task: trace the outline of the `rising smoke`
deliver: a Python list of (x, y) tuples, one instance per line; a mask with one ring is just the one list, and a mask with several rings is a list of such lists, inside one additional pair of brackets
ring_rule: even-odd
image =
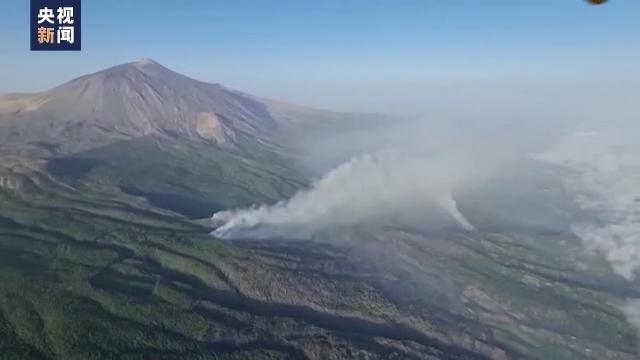
[(485, 182), (520, 156), (510, 141), (499, 141), (460, 130), (460, 123), (413, 120), (384, 119), (341, 128), (322, 134), (310, 130), (297, 138), (299, 148), (305, 150), (298, 167), (319, 175), (310, 187), (302, 190), (290, 198), (272, 205), (257, 205), (249, 208), (224, 211), (214, 214), (213, 223), (217, 227), (213, 234), (220, 238), (308, 237), (318, 232), (374, 222), (408, 214), (430, 220), (435, 215), (440, 226), (451, 226), (472, 231), (473, 225), (458, 207), (456, 200), (464, 191)]
[(464, 229), (473, 230), (472, 226), (457, 208), (453, 193), (465, 177), (465, 170), (452, 164), (446, 164), (424, 155), (420, 156), (395, 152), (385, 152), (377, 154), (357, 157), (335, 168), (313, 184), (311, 188), (301, 191), (290, 199), (271, 206), (264, 205), (242, 210), (218, 212), (213, 217), (214, 222), (221, 225), (213, 232), (219, 238), (250, 237), (265, 237), (278, 236), (309, 234), (326, 229), (363, 223), (373, 219), (396, 215), (408, 209), (412, 209), (436, 206), (444, 210)]
[[(631, 282), (637, 282), (640, 271), (640, 151), (636, 143), (640, 130), (631, 118), (626, 95), (608, 96), (607, 106), (590, 106), (603, 102), (588, 101), (586, 95), (573, 99), (556, 95), (563, 106), (542, 106), (536, 101), (527, 112), (523, 106), (513, 113), (500, 106), (500, 115), (479, 111), (476, 120), (467, 108), (460, 118), (448, 114), (446, 122), (420, 121), (369, 124), (354, 131), (337, 131), (327, 137), (310, 135), (297, 140), (308, 154), (299, 167), (321, 175), (310, 187), (279, 203), (214, 213), (215, 236), (226, 239), (245, 238), (307, 238), (325, 230), (383, 221), (388, 218), (410, 212), (413, 217), (431, 214), (429, 209), (438, 209), (446, 215), (452, 225), (464, 230), (483, 229), (478, 217), (504, 228), (506, 216), (499, 219), (495, 215), (510, 215), (517, 220), (507, 224), (516, 226), (533, 224), (555, 231), (570, 231), (582, 241), (586, 249), (597, 256), (604, 255), (615, 272)], [(543, 164), (545, 170), (552, 169), (553, 184), (564, 183), (571, 201), (558, 197), (555, 204), (539, 195), (550, 189), (540, 188), (538, 178), (514, 175), (514, 168), (529, 167), (532, 153), (536, 164)], [(628, 299), (620, 306), (630, 322), (640, 328), (640, 299)], [(459, 208), (469, 198), (477, 199), (473, 213)], [(503, 206), (510, 197), (525, 200), (512, 207)], [(555, 117), (539, 116), (542, 108), (548, 113), (554, 113)], [(557, 204), (570, 203), (556, 212), (551, 211)], [(530, 173), (544, 173), (536, 165)], [(530, 211), (533, 203), (542, 210)], [(523, 113), (535, 114), (528, 119)], [(581, 94), (575, 90), (566, 94)]]
[[(567, 82), (512, 81), (473, 84), (463, 87), (437, 87), (426, 93), (418, 92), (410, 94), (424, 100), (427, 106), (420, 118), (404, 121), (385, 119), (355, 126), (339, 124), (328, 134), (319, 135), (313, 131), (301, 131), (291, 138), (306, 155), (299, 165), (319, 178), (310, 188), (302, 190), (290, 199), (271, 205), (257, 205), (250, 208), (224, 211), (214, 215), (215, 235), (226, 238), (276, 235), (281, 236), (294, 232), (310, 234), (323, 229), (358, 224), (406, 211), (414, 211), (421, 206), (444, 209), (462, 228), (470, 229), (473, 221), (468, 221), (455, 203), (464, 201), (462, 193), (486, 183), (490, 189), (492, 179), (499, 176), (514, 184), (523, 178), (511, 181), (513, 169), (523, 163), (531, 153), (541, 152), (575, 130), (579, 123), (597, 123), (606, 115), (619, 119), (616, 126), (628, 123), (633, 92), (619, 85), (618, 80), (608, 80), (597, 87), (587, 80), (583, 83), (570, 78)], [(514, 189), (491, 189), (499, 197), (505, 197), (500, 192)], [(533, 216), (520, 216), (520, 220), (531, 220)], [(615, 81), (615, 87), (604, 86)], [(509, 214), (512, 209), (502, 210)], [(534, 192), (520, 188), (516, 190)]]

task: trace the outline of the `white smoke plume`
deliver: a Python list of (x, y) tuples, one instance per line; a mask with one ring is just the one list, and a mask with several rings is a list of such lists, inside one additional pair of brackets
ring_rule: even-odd
[(433, 206), (443, 209), (464, 229), (472, 231), (473, 227), (459, 210), (453, 197), (453, 192), (463, 179), (465, 171), (426, 156), (409, 155), (396, 152), (385, 152), (374, 155), (367, 155), (355, 158), (335, 168), (313, 184), (311, 188), (301, 191), (290, 199), (270, 206), (259, 206), (247, 209), (215, 213), (212, 220), (220, 226), (214, 231), (214, 235), (221, 238), (232, 238), (245, 236), (256, 237), (266, 237), (293, 231), (311, 233), (325, 229), (362, 223), (370, 220), (400, 213), (405, 210)]

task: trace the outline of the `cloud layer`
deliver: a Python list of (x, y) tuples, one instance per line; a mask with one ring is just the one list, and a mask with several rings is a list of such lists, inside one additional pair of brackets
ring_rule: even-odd
[[(588, 131), (590, 132), (576, 132), (542, 154), (538, 158), (564, 167), (570, 171), (566, 181), (566, 188), (574, 194), (579, 206), (591, 215), (589, 221), (580, 221), (572, 224), (571, 229), (583, 242), (589, 250), (602, 253), (617, 273), (630, 281), (636, 279), (640, 270), (640, 151), (634, 144), (633, 131), (626, 135)], [(640, 329), (640, 299), (630, 299), (621, 307), (630, 322)]]
[(590, 249), (603, 252), (615, 271), (629, 280), (633, 279), (636, 271), (640, 269), (640, 153), (631, 144), (624, 141), (625, 137), (595, 132), (576, 132), (544, 153), (538, 158), (552, 163), (561, 165), (570, 170), (570, 174), (566, 180), (567, 189), (575, 195), (578, 205), (584, 210), (590, 213), (592, 219), (588, 222), (582, 221), (572, 225), (572, 230)]

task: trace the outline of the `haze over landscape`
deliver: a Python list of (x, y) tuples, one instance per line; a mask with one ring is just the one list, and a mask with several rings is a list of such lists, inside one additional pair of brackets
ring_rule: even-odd
[[(0, 357), (8, 359), (528, 359), (637, 359), (640, 351), (640, 154), (636, 99), (640, 91), (638, 3), (618, 0), (596, 8), (582, 1), (502, 3), (406, 1), (398, 2), (189, 2), (168, 8), (161, 2), (104, 3), (83, 1), (83, 51), (76, 53), (27, 53), (18, 36), (7, 40), (0, 67), (0, 147)], [(123, 24), (135, 19), (125, 37), (98, 31), (115, 12)], [(154, 21), (160, 16), (176, 22), (163, 41), (151, 41)], [(23, 21), (22, 4), (12, 0), (7, 4), (9, 25)]]

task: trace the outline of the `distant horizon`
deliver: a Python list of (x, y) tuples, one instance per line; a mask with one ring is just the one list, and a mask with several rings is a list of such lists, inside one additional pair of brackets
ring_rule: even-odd
[[(640, 83), (640, 49), (634, 45), (640, 30), (636, 15), (640, 13), (640, 2), (626, 0), (610, 1), (604, 6), (591, 6), (582, 0), (554, 1), (526, 1), (506, 4), (502, 1), (477, 2), (468, 0), (446, 2), (414, 0), (369, 2), (363, 0), (314, 2), (284, 1), (189, 1), (176, 6), (160, 1), (143, 0), (127, 3), (83, 0), (83, 50), (79, 52), (32, 52), (28, 50), (28, 1), (8, 0), (4, 8), (8, 29), (0, 37), (4, 45), (0, 66), (0, 93), (44, 91), (77, 77), (116, 65), (148, 57), (179, 73), (206, 82), (215, 83), (260, 96), (312, 107), (343, 111), (420, 115), (434, 108), (486, 102), (512, 104), (526, 103), (531, 94), (542, 97), (560, 92), (589, 94), (588, 88), (610, 88), (612, 94), (623, 93)], [(155, 19), (162, 19), (168, 26), (160, 27)]]

